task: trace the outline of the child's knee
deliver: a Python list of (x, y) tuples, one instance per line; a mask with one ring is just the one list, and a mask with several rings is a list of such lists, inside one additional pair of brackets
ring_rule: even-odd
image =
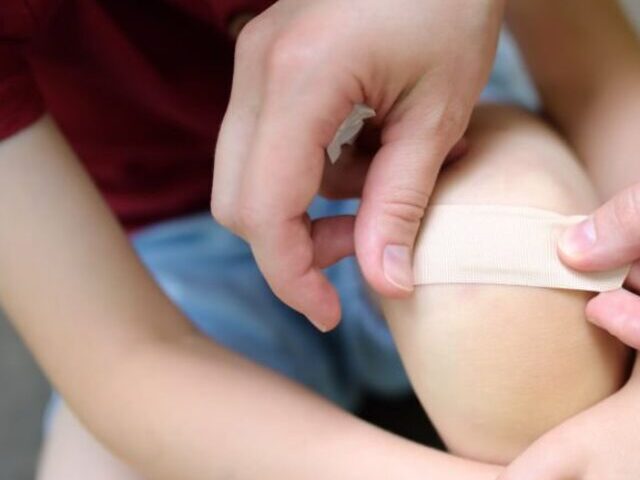
[[(615, 340), (586, 323), (583, 311), (589, 296), (586, 292), (496, 285), (435, 285), (419, 287), (410, 300), (382, 303), (416, 391), (450, 449), (459, 454), (488, 461), (506, 462), (549, 428), (610, 394), (620, 386), (625, 370), (626, 352)], [(432, 202), (436, 204), (491, 204), (532, 206), (566, 214), (586, 212), (594, 206), (596, 198), (589, 182), (571, 153), (551, 131), (523, 114), (503, 109), (486, 108), (476, 113), (469, 134), (471, 149), (468, 156), (444, 170)]]
[(569, 148), (557, 134), (534, 116), (513, 108), (494, 106), (482, 106), (475, 111), (467, 135), (471, 149), (465, 158), (445, 167), (440, 174), (431, 204), (488, 204), (536, 207), (566, 214), (586, 213), (597, 205), (597, 196), (585, 172)]

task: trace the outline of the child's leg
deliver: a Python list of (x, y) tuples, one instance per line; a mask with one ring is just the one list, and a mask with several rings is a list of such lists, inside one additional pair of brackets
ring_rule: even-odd
[[(416, 392), (452, 453), (490, 462), (506, 463), (544, 432), (568, 417), (606, 397), (619, 388), (624, 379), (628, 354), (614, 339), (586, 322), (583, 311), (589, 295), (585, 292), (509, 286), (477, 285), (432, 285), (419, 287), (411, 300), (383, 301), (383, 307)], [(596, 205), (596, 197), (588, 180), (571, 153), (556, 135), (539, 122), (523, 113), (505, 108), (485, 107), (478, 108), (468, 132), (471, 148), (467, 157), (447, 167), (441, 175), (431, 204), (494, 204), (537, 207), (565, 214), (586, 213)]]
[(78, 479), (89, 480), (135, 480), (140, 478), (99, 444), (64, 405), (57, 410), (50, 426), (50, 431), (46, 439), (40, 461), (37, 478), (39, 480), (74, 480)]

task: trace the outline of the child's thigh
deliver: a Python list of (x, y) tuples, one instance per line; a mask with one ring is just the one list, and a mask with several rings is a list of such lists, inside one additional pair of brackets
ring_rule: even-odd
[[(416, 392), (450, 449), (455, 453), (487, 461), (506, 463), (544, 432), (568, 417), (588, 407), (618, 389), (625, 375), (628, 352), (610, 336), (586, 323), (583, 311), (590, 294), (583, 292), (526, 287), (483, 285), (434, 285), (418, 287), (411, 299), (399, 301), (383, 301), (383, 307)], [(537, 207), (565, 214), (586, 213), (598, 203), (595, 194), (583, 171), (560, 139), (540, 122), (520, 112), (500, 107), (481, 107), (474, 116), (468, 135), (471, 147), (468, 156), (442, 171), (432, 204), (499, 204)]]
[(112, 455), (88, 432), (65, 406), (61, 405), (57, 410), (50, 426), (50, 430), (46, 438), (39, 465), (37, 480), (137, 480), (141, 478), (130, 469)]

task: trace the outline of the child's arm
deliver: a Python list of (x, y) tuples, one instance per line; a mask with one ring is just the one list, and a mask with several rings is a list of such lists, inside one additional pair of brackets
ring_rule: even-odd
[(640, 431), (640, 417), (637, 412), (640, 396), (640, 377), (637, 364), (634, 375), (624, 388), (602, 402), (570, 419), (545, 435), (533, 445), (509, 467), (500, 480), (604, 480), (637, 480), (640, 476), (640, 457), (638, 453), (638, 431)]
[(286, 479), (367, 478), (494, 479), (495, 468), (461, 460), (408, 442), (355, 419), (310, 392), (218, 346), (197, 334), (147, 275), (114, 220), (52, 121), (46, 118), (0, 144), (0, 299), (18, 330), (58, 390), (95, 435), (139, 470), (147, 478), (194, 479), (237, 478)]
[(586, 164), (590, 175), (604, 199), (640, 180), (640, 164), (637, 160), (640, 143), (637, 128), (640, 121), (640, 45), (616, 0), (513, 0), (508, 3), (508, 21), (522, 50), (529, 68), (541, 93), (545, 109), (566, 135)]

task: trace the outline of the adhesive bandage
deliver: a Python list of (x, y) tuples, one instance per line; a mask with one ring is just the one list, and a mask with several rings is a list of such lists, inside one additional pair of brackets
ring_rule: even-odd
[(568, 269), (557, 256), (557, 245), (559, 237), (566, 228), (583, 220), (585, 216), (565, 216), (554, 212), (533, 208), (491, 205), (442, 205), (428, 208), (417, 242), (414, 258), (415, 284), (496, 284), (556, 288), (600, 292), (621, 288), (630, 267), (605, 272), (585, 273)]

